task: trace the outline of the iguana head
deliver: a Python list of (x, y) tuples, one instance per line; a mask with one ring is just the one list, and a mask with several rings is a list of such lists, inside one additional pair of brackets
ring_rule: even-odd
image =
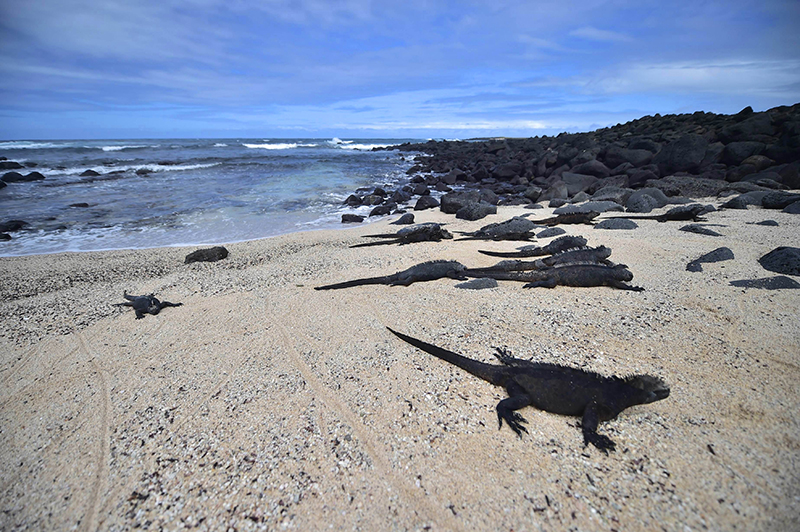
[(155, 315), (159, 313), (161, 309), (160, 301), (152, 295), (148, 297), (148, 305), (147, 312), (152, 315)]
[(627, 265), (621, 264), (616, 264), (613, 269), (614, 278), (619, 281), (626, 282), (633, 280), (633, 274), (627, 269)]
[(641, 404), (650, 403), (667, 398), (670, 393), (670, 388), (661, 378), (649, 375), (632, 375), (625, 378), (624, 381), (631, 386), (643, 391), (645, 393)]
[(599, 258), (604, 259), (608, 258), (611, 254), (611, 249), (603, 245), (599, 245), (595, 250), (596, 253)]

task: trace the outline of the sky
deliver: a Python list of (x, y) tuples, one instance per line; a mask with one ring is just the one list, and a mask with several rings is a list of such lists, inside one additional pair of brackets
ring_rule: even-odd
[(0, 139), (225, 138), (339, 137), (344, 138), (455, 138), (552, 135), (564, 131), (589, 131), (649, 115), (704, 111), (731, 114), (749, 105), (757, 111), (800, 102), (800, 0), (764, 0), (692, 1), (460, 0), (0, 0)]

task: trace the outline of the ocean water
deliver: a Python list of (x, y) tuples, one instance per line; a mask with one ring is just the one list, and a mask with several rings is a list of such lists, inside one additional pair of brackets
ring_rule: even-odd
[[(10, 241), (0, 241), (0, 256), (79, 251), (228, 243), (318, 228), (341, 227), (341, 213), (369, 214), (370, 207), (351, 208), (341, 205), (344, 199), (360, 187), (397, 186), (406, 182), (406, 171), (413, 163), (397, 151), (371, 151), (372, 147), (398, 144), (412, 139), (155, 139), (136, 140), (48, 141), (0, 141), (0, 155), (31, 167), (17, 171), (24, 175), (35, 170), (46, 176), (44, 181), (12, 183), (0, 190), (0, 222), (19, 219), (31, 224), (23, 230), (14, 232)], [(81, 176), (87, 170), (97, 172), (100, 176)], [(85, 203), (88, 207), (70, 206)]]

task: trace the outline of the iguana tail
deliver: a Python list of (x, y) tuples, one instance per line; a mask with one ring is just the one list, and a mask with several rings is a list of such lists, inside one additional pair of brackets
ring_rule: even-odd
[(388, 330), (401, 339), (423, 351), (452, 364), (492, 384), (496, 385), (503, 386), (508, 372), (504, 366), (493, 365), (470, 359), (453, 352), (438, 347), (398, 332), (387, 327)]
[(373, 284), (389, 284), (395, 281), (395, 276), (381, 276), (379, 277), (357, 279), (349, 281), (316, 287), (313, 288), (316, 290), (326, 290), (346, 288), (357, 286)]
[(483, 254), (489, 256), (504, 258), (524, 258), (536, 256), (541, 256), (546, 253), (533, 253), (534, 250), (528, 251), (502, 252), (498, 252), (482, 250), (477, 250)]
[[(390, 240), (371, 242), (369, 242), (352, 245), (351, 244), (350, 248), (357, 248), (374, 246), (394, 244), (400, 242), (400, 239), (394, 238), (396, 239)], [(374, 237), (383, 238), (378, 235), (366, 235), (369, 237)]]

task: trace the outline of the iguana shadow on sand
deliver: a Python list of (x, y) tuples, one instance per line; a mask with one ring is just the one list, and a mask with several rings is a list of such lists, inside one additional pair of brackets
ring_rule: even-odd
[(389, 331), (406, 342), (434, 356), (452, 364), (492, 384), (506, 388), (509, 397), (499, 402), (496, 407), (500, 429), (504, 420), (519, 437), (528, 430), (522, 425), (528, 421), (515, 411), (530, 405), (550, 413), (580, 417), (585, 446), (591, 444), (605, 453), (615, 449), (615, 444), (609, 437), (596, 433), (599, 422), (613, 419), (628, 407), (662, 400), (669, 396), (670, 389), (660, 378), (648, 375), (633, 375), (626, 377), (608, 377), (579, 369), (545, 363), (538, 363), (512, 357), (504, 350), (497, 348), (497, 357), (503, 365), (493, 365), (474, 360), (395, 331), (387, 327)]

